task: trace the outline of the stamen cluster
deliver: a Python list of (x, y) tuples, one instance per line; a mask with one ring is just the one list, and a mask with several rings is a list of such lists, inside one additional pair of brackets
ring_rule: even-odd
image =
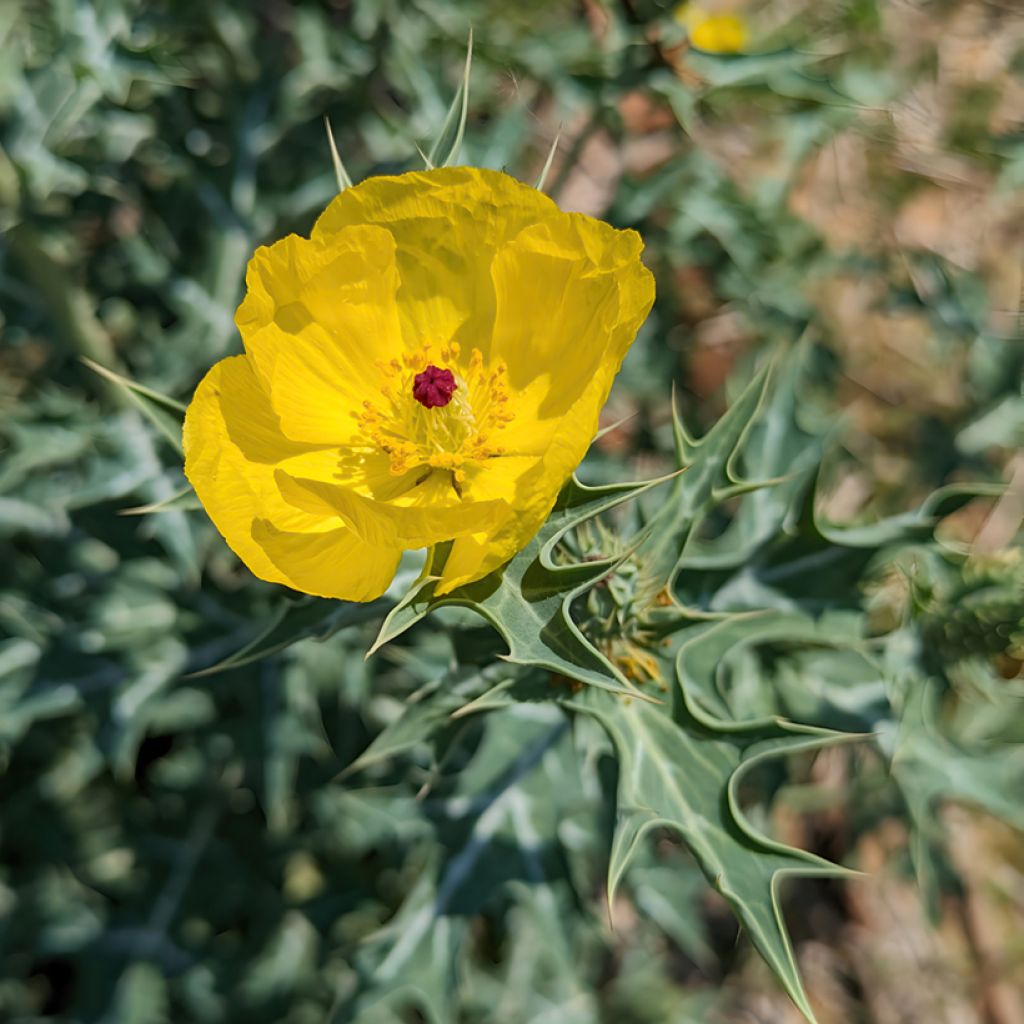
[(502, 455), (506, 450), (494, 442), (494, 435), (512, 421), (506, 365), (500, 360), (488, 368), (479, 347), (472, 350), (468, 360), (463, 360), (460, 344), (454, 342), (439, 349), (436, 364), (433, 346), (427, 343), (418, 351), (379, 365), (384, 375), (379, 401), (364, 399), (362, 411), (353, 414), (367, 443), (390, 456), (390, 472), (397, 477), (413, 470), (437, 470), (450, 471), (455, 486), (465, 481), (467, 465)]

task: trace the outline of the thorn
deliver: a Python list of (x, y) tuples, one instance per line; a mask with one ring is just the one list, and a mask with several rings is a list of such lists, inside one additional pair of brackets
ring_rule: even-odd
[(333, 133), (329, 118), (325, 115), (324, 120), (331, 156), (337, 182), (339, 194), (347, 188), (352, 187), (353, 183), (342, 161), (334, 139)]
[(560, 124), (544, 165), (536, 183), (535, 188), (539, 191), (543, 191), (547, 178), (552, 166), (554, 158), (560, 142), (562, 131), (562, 125)]
[(424, 162), (425, 169), (430, 170), (435, 169), (435, 165), (418, 144), (414, 144), (418, 154)]

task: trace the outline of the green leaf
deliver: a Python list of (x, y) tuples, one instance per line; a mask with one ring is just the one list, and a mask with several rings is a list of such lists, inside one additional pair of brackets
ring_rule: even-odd
[[(740, 483), (740, 475), (754, 487), (742, 496), (738, 510), (726, 530), (711, 542), (694, 537), (686, 546), (685, 563), (688, 570), (740, 566), (748, 562), (757, 550), (779, 533), (796, 500), (805, 491), (809, 479), (818, 467), (825, 442), (820, 432), (807, 429), (798, 419), (798, 410), (809, 405), (801, 394), (801, 384), (807, 369), (808, 343), (806, 339), (783, 353), (765, 398), (755, 415), (749, 431), (738, 439), (728, 464), (728, 478), (735, 484)], [(713, 430), (704, 443), (710, 442), (714, 436)]]
[(456, 160), (462, 147), (469, 106), (469, 86), (473, 52), (473, 32), (471, 28), (468, 37), (465, 64), (460, 84), (450, 107), (439, 135), (425, 158), (428, 168), (451, 166)]
[[(698, 629), (686, 631), (679, 638), (676, 671), (687, 713), (708, 730), (729, 732), (758, 732), (792, 724), (781, 712), (781, 684), (754, 656), (759, 647), (766, 651), (777, 675), (784, 674), (788, 654), (813, 652), (830, 659), (825, 664), (832, 675), (826, 694), (817, 702), (802, 705), (809, 717), (799, 719), (799, 726), (849, 729), (853, 716), (859, 725), (868, 724), (851, 713), (865, 701), (874, 705), (884, 693), (881, 683), (882, 670), (865, 653), (862, 640), (845, 618), (836, 616), (814, 619), (796, 612), (767, 611), (732, 615)], [(839, 667), (844, 656), (852, 659), (855, 667), (843, 666), (852, 684), (867, 687), (853, 695), (845, 695)], [(812, 684), (805, 680), (801, 684), (805, 692)]]
[(257, 662), (278, 653), (300, 640), (309, 638), (324, 639), (338, 630), (376, 618), (388, 604), (383, 600), (366, 603), (343, 602), (305, 596), (297, 599), (287, 598), (280, 603), (274, 616), (258, 635), (236, 652), (212, 665), (191, 673), (189, 678), (197, 678), (217, 674)]
[(481, 1019), (512, 1021), (540, 1021), (546, 1019), (564, 1024), (591, 1024), (598, 1019), (599, 996), (586, 973), (586, 947), (579, 939), (591, 938), (573, 919), (579, 917), (575, 898), (561, 889), (535, 876), (527, 882), (515, 883), (515, 901), (508, 912), (507, 937), (509, 946), (499, 978), (487, 977), (491, 984), (484, 988), (485, 979), (476, 974), (469, 982), (471, 1003)]
[(299, 911), (292, 909), (283, 916), (277, 928), (269, 937), (264, 947), (246, 968), (240, 986), (240, 996), (247, 1001), (258, 1003), (276, 997), (288, 997), (294, 993), (297, 980), (316, 969), (319, 950), (319, 934), (311, 922)]
[[(566, 793), (577, 793), (578, 785), (570, 786), (573, 758), (568, 719), (561, 710), (551, 704), (539, 709), (517, 708), (493, 717), (482, 743), (466, 766), (452, 778), (450, 792), (434, 798), (437, 806), (432, 812), (447, 855), (428, 864), (402, 906), (385, 927), (362, 943), (356, 961), (361, 983), (349, 1002), (339, 1008), (332, 1020), (387, 1020), (383, 1013), (415, 1006), (431, 1023), (448, 1024), (453, 1018), (460, 982), (460, 950), (467, 937), (468, 916), (494, 904), (503, 883), (524, 879), (533, 886), (545, 884), (551, 870), (560, 870), (561, 860), (541, 857), (542, 838), (553, 835)], [(560, 800), (551, 800), (551, 773), (563, 778)]]
[(167, 981), (158, 967), (148, 963), (139, 962), (129, 965), (121, 975), (115, 990), (110, 1015), (106, 1020), (111, 1024), (161, 1024), (170, 1020)]
[(684, 839), (711, 885), (725, 897), (755, 946), (808, 1021), (816, 1020), (804, 991), (778, 901), (778, 883), (787, 876), (846, 876), (850, 872), (815, 856), (770, 840), (752, 827), (741, 810), (737, 793), (743, 776), (762, 761), (850, 740), (847, 735), (798, 727), (781, 721), (737, 733), (713, 731), (692, 716), (679, 701), (674, 709), (635, 702), (628, 704), (611, 695), (587, 688), (568, 705), (596, 718), (612, 737), (618, 756), (617, 817), (608, 875), (609, 905), (644, 835), (656, 827), (670, 827)]
[(82, 357), (82, 362), (92, 370), (117, 387), (179, 453), (182, 453), (182, 428), (184, 420), (185, 406), (179, 402), (101, 365), (86, 357)]
[(202, 505), (190, 484), (165, 498), (144, 505), (121, 509), (118, 514), (124, 516), (136, 516), (178, 511), (196, 511), (202, 508)]
[(446, 1024), (454, 1019), (458, 980), (454, 968), (467, 937), (468, 919), (438, 913), (434, 880), (429, 869), (422, 876), (386, 930), (362, 944), (359, 955), (363, 964), (361, 985), (353, 1004), (341, 1005), (331, 1017), (331, 1024), (357, 1020), (362, 1024), (383, 1024), (408, 1019), (403, 1011), (415, 1007), (429, 1024)]
[[(565, 533), (664, 482), (661, 478), (650, 482), (587, 487), (573, 477), (562, 491), (550, 516), (529, 544), (507, 564), (482, 579), (444, 595), (436, 595), (437, 575), (428, 575), (409, 592), (384, 620), (371, 653), (399, 636), (434, 609), (447, 605), (466, 607), (483, 617), (496, 629), (510, 649), (504, 660), (545, 669), (593, 686), (650, 699), (636, 691), (617, 668), (582, 633), (569, 613), (572, 601), (597, 583), (627, 556), (593, 562), (561, 564), (554, 561), (554, 549)], [(439, 551), (428, 571), (435, 574), (445, 553)]]
[(728, 410), (699, 442), (688, 434), (674, 404), (673, 418), (676, 455), (682, 472), (673, 483), (671, 492), (650, 524), (649, 536), (637, 554), (645, 573), (652, 581), (652, 587), (671, 586), (682, 564), (691, 534), (708, 509), (732, 489), (745, 486), (737, 472), (737, 457), (757, 411), (764, 399), (772, 369), (770, 362), (751, 381)]
[(405, 752), (430, 740), (437, 731), (452, 724), (455, 713), (466, 708), (483, 691), (494, 685), (494, 678), (516, 671), (510, 667), (504, 670), (497, 668), (481, 671), (463, 670), (443, 675), (440, 679), (417, 692), (405, 705), (401, 714), (382, 729), (363, 753), (344, 770), (342, 778)]
[(325, 116), (324, 122), (339, 194), (348, 188), (352, 187), (353, 182), (342, 160), (335, 141), (329, 117)]
[[(942, 822), (935, 812), (943, 802), (952, 801), (972, 805), (1024, 831), (1024, 810), (1018, 796), (1024, 789), (1024, 744), (962, 744), (941, 729), (939, 715), (941, 688), (936, 680), (912, 678), (905, 681), (906, 697), (895, 736), (891, 765), (892, 775), (904, 796), (914, 827), (911, 851), (923, 893), (933, 912), (937, 911), (938, 896), (936, 878), (935, 851), (943, 842)], [(1020, 715), (1022, 701), (1008, 708), (1007, 715)]]

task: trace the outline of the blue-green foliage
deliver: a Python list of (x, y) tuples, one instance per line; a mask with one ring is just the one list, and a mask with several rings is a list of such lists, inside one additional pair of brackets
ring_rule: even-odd
[[(572, 5), (362, 1), (347, 5), (54, 0), (0, 13), (0, 329), (0, 558), (0, 1018), (26, 1022), (403, 1022), (414, 1008), (429, 1021), (663, 1022), (700, 1020), (729, 1006), (735, 927), (705, 899), (715, 889), (798, 1006), (812, 1016), (784, 921), (787, 876), (840, 875), (850, 867), (772, 839), (772, 814), (824, 745), (856, 766), (843, 793), (852, 837), (827, 852), (841, 859), (886, 815), (908, 823), (912, 865), (931, 904), (951, 877), (937, 805), (962, 800), (1021, 827), (1021, 685), (1023, 584), (1018, 547), (983, 553), (936, 540), (936, 524), (979, 494), (1000, 495), (999, 453), (1019, 442), (1021, 345), (990, 329), (983, 282), (929, 255), (836, 254), (785, 204), (802, 159), (904, 84), (885, 64), (873, 3), (822, 5), (824, 27), (850, 34), (849, 52), (826, 58), (782, 38), (767, 56), (691, 55), (690, 78), (673, 73), (650, 33), (670, 22), (663, 4), (596, 5), (608, 18), (600, 33)], [(307, 227), (338, 186), (322, 119), (329, 116), (346, 171), (356, 177), (418, 165), (413, 154), (506, 167), (531, 181), (550, 151), (533, 112), (550, 103), (559, 118), (590, 117), (571, 138), (626, 137), (619, 100), (637, 90), (675, 116), (671, 160), (621, 178), (606, 216), (644, 233), (660, 299), (625, 368), (617, 391), (635, 408), (633, 449), (652, 470), (636, 485), (624, 459), (599, 446), (562, 496), (549, 524), (506, 570), (439, 603), (411, 568), (386, 598), (365, 607), (303, 597), (254, 581), (228, 552), (185, 487), (177, 444), (180, 407), (207, 366), (238, 346), (230, 319), (254, 245)], [(836, 394), (844, 349), (826, 336), (814, 284), (827, 273), (854, 271), (882, 283), (882, 304), (928, 316), (936, 355), (963, 360), (965, 401), (945, 419), (906, 437), (917, 472), (877, 486), (876, 502), (855, 525), (825, 522), (819, 500), (843, 452)], [(678, 273), (690, 268), (756, 335), (732, 373), (728, 401), (698, 400)], [(698, 137), (701, 127), (740, 115), (750, 103), (769, 112), (781, 154), (773, 176), (742, 190)], [(1019, 140), (974, 138), (965, 122), (960, 139), (1000, 155), (1005, 181), (1020, 175)], [(546, 181), (558, 193), (583, 147), (567, 143)], [(459, 79), (469, 24), (476, 26), (472, 105)]]

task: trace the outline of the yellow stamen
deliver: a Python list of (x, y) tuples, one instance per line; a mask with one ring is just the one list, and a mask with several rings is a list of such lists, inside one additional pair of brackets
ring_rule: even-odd
[[(506, 364), (501, 360), (488, 366), (480, 349), (474, 347), (465, 359), (460, 345), (454, 341), (438, 347), (439, 359), (455, 378), (458, 385), (446, 405), (425, 406), (413, 397), (414, 377), (432, 363), (431, 344), (378, 365), (382, 375), (378, 401), (365, 399), (362, 412), (352, 413), (368, 445), (388, 455), (391, 474), (400, 476), (420, 466), (428, 472), (435, 469), (451, 472), (455, 492), (461, 497), (461, 485), (467, 478), (467, 468), (503, 454), (505, 449), (492, 443), (493, 435), (512, 421)], [(426, 478), (421, 471), (418, 482)]]

